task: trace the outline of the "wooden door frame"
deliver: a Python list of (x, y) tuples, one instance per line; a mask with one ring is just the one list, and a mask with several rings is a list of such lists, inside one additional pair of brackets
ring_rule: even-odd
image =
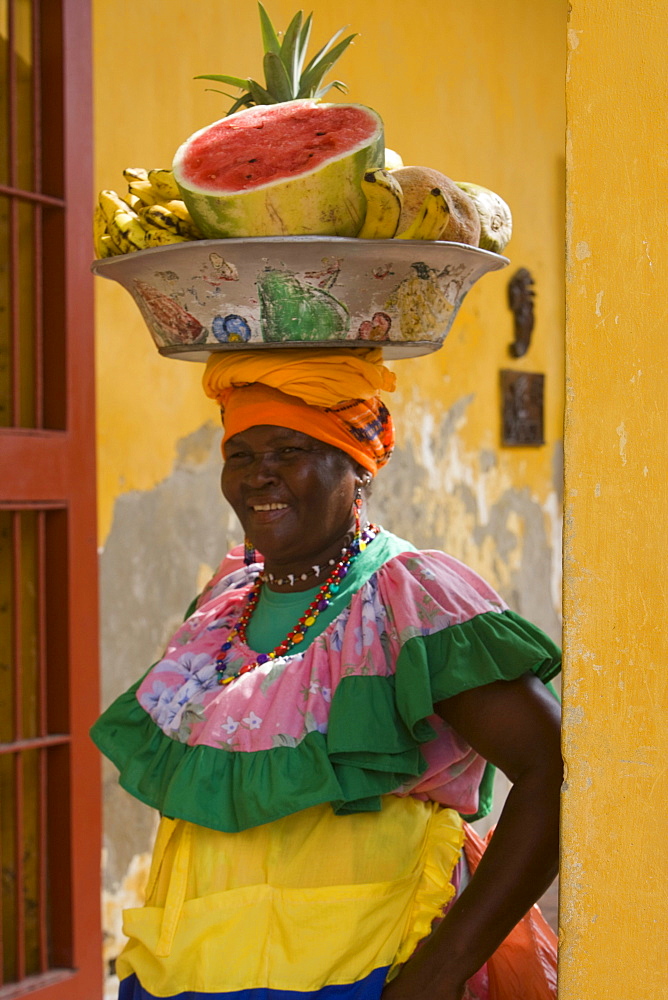
[[(54, 113), (43, 120), (44, 195), (58, 195), (64, 202), (64, 227), (55, 241), (63, 250), (44, 260), (44, 368), (44, 427), (0, 429), (0, 505), (6, 510), (61, 510), (62, 524), (49, 551), (47, 585), (64, 590), (65, 615), (46, 614), (49, 640), (67, 651), (68, 676), (59, 678), (58, 689), (64, 702), (55, 709), (67, 724), (71, 747), (59, 765), (59, 794), (49, 798), (49, 816), (57, 821), (52, 825), (70, 831), (70, 853), (55, 870), (50, 888), (56, 898), (69, 900), (53, 925), (51, 970), (0, 989), (0, 1000), (28, 995), (36, 1000), (91, 1000), (102, 995), (101, 860), (101, 772), (99, 756), (87, 733), (99, 710), (98, 585), (96, 500), (94, 322), (93, 284), (90, 271), (93, 165), (92, 13), (90, 0), (37, 0), (42, 22), (44, 80), (48, 80), (45, 104), (52, 101)], [(49, 301), (58, 295), (63, 308), (55, 308), (50, 326)], [(47, 218), (44, 239), (49, 241)]]

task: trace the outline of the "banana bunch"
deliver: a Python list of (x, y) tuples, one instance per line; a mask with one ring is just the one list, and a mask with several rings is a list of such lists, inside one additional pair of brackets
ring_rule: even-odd
[(397, 239), (422, 240), (435, 240), (439, 238), (448, 223), (450, 212), (449, 206), (444, 194), (440, 188), (434, 187), (428, 193), (415, 217), (407, 229), (397, 235)]
[(101, 190), (94, 212), (93, 229), (95, 251), (98, 258), (107, 257), (170, 244), (202, 239), (182, 200), (171, 170), (159, 169), (128, 168), (122, 172), (128, 184), (127, 194), (121, 196), (112, 190)]
[(421, 207), (408, 227), (402, 233), (397, 233), (404, 200), (404, 194), (399, 182), (388, 169), (378, 168), (366, 171), (362, 178), (361, 185), (367, 201), (367, 208), (362, 228), (357, 234), (357, 238), (366, 239), (387, 239), (434, 240), (438, 238), (447, 224), (449, 216), (449, 207), (443, 192), (438, 188), (431, 189), (426, 196)]
[(367, 202), (367, 208), (363, 225), (356, 237), (362, 239), (390, 239), (394, 237), (399, 224), (404, 198), (401, 186), (387, 169), (379, 168), (365, 171), (361, 181), (361, 186)]

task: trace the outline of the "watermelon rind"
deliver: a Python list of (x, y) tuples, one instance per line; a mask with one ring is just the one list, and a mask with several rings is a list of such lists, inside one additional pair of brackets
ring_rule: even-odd
[[(372, 117), (375, 127), (371, 137), (323, 162), (320, 166), (287, 179), (273, 180), (242, 191), (214, 191), (200, 187), (183, 177), (183, 165), (191, 142), (219, 123), (214, 123), (190, 136), (178, 149), (173, 162), (173, 173), (187, 208), (200, 231), (206, 238), (229, 238), (314, 235), (348, 237), (355, 237), (363, 224), (366, 208), (366, 200), (361, 187), (361, 180), (366, 170), (384, 163), (384, 137), (382, 120), (376, 112), (362, 105), (346, 105)], [(332, 106), (313, 101), (284, 102), (282, 109), (290, 105), (311, 106), (316, 110)], [(255, 109), (245, 109), (227, 118), (228, 122)]]

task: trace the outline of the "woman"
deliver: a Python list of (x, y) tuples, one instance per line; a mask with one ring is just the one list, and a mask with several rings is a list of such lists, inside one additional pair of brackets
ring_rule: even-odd
[[(542, 684), (558, 671), (558, 651), (544, 634), (508, 610), (500, 598), (471, 570), (441, 552), (418, 552), (408, 543), (365, 521), (364, 493), (393, 450), (392, 421), (378, 394), (395, 386), (377, 351), (289, 350), (212, 355), (204, 377), (205, 391), (220, 404), (224, 423), (222, 489), (246, 532), (246, 559), (228, 557), (167, 647), (164, 658), (106, 712), (92, 732), (99, 746), (118, 765), (124, 787), (162, 812), (144, 908), (125, 913), (129, 943), (117, 962), (122, 1000), (149, 1000), (154, 997), (206, 1000), (292, 999), (493, 1000), (504, 995), (534, 1000), (555, 994), (534, 936), (521, 969), (507, 955), (519, 942), (495, 951), (556, 875), (561, 768), (558, 705)], [(489, 810), (491, 769), (486, 763), (500, 767), (514, 783), (497, 829), (474, 874), (477, 840), (461, 820)], [(492, 964), (506, 962), (500, 982)]]

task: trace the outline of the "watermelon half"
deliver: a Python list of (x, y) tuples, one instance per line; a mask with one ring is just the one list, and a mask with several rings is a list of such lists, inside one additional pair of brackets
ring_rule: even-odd
[(363, 222), (366, 204), (360, 183), (365, 170), (384, 164), (383, 122), (378, 114), (365, 106), (350, 104), (324, 104), (309, 99), (248, 108), (199, 130), (181, 145), (174, 158), (173, 171), (183, 198), (198, 228), (208, 238), (321, 235), (355, 237)]

